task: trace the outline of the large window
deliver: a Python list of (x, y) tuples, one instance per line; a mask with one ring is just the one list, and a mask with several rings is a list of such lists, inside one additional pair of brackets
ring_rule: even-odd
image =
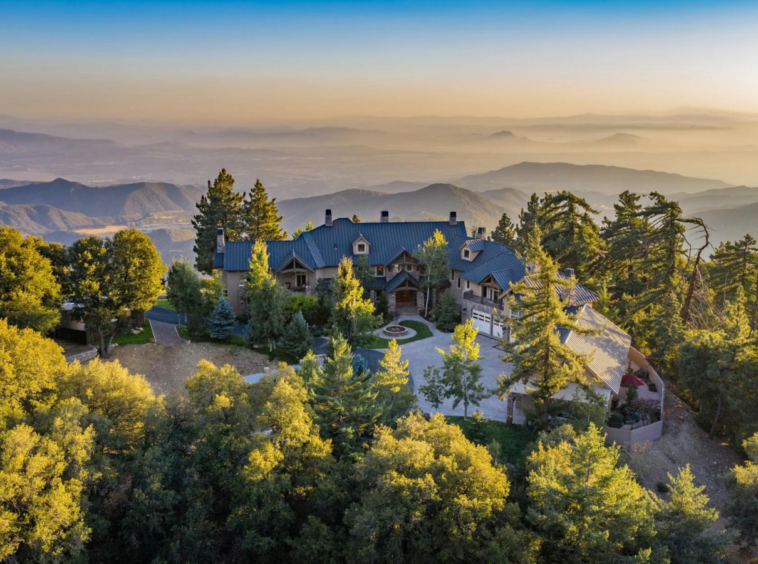
[(382, 265), (377, 265), (373, 267), (373, 275), (377, 277), (385, 276), (384, 275), (384, 266)]

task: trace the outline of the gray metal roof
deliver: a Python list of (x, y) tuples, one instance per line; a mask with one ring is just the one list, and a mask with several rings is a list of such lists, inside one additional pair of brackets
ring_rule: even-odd
[(618, 395), (622, 378), (628, 364), (628, 355), (631, 344), (631, 337), (601, 314), (589, 306), (585, 305), (580, 308), (577, 320), (578, 326), (603, 330), (599, 336), (583, 336), (571, 331), (561, 330), (561, 340), (574, 351), (591, 357), (587, 366), (590, 371), (612, 391)]

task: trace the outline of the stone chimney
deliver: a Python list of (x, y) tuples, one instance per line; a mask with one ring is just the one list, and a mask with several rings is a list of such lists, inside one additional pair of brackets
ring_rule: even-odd
[(223, 227), (218, 227), (217, 232), (216, 253), (221, 254), (225, 254), (225, 236)]
[(325, 216), (325, 223), (324, 221), (325, 226), (331, 227), (333, 225), (332, 210), (330, 209), (326, 209)]
[(477, 238), (481, 240), (487, 239), (486, 238), (486, 228), (484, 227), (478, 227), (477, 234)]
[(565, 271), (565, 275), (570, 278), (574, 278), (575, 276), (575, 269), (571, 268), (566, 268)]
[(451, 211), (449, 217), (449, 223), (452, 227), (453, 226), (457, 225), (457, 212), (453, 211)]
[(389, 212), (387, 211), (381, 211), (380, 222), (383, 223), (388, 223), (389, 221)]

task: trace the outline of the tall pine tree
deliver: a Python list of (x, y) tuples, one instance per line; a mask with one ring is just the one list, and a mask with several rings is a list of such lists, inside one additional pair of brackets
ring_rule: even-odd
[(529, 264), (533, 265), (536, 272), (530, 276), (531, 283), (521, 282), (512, 288), (512, 296), (519, 296), (510, 300), (510, 308), (519, 315), (511, 320), (514, 340), (503, 344), (506, 353), (503, 362), (513, 362), (514, 368), (510, 377), (502, 376), (498, 384), (501, 396), (507, 395), (511, 386), (518, 382), (523, 383), (537, 405), (541, 408), (543, 424), (549, 428), (549, 409), (554, 395), (571, 382), (584, 383), (584, 368), (587, 360), (585, 356), (577, 353), (560, 340), (559, 327), (583, 335), (593, 335), (598, 333), (578, 324), (575, 316), (567, 312), (566, 305), (561, 299), (559, 289), (569, 293), (575, 284), (573, 280), (559, 277), (557, 264), (540, 245), (540, 232), (537, 228), (529, 236), (526, 257)]
[(287, 238), (287, 233), (281, 229), (282, 216), (279, 216), (275, 198), (269, 199), (266, 190), (261, 181), (257, 180), (254, 187), (251, 191), (249, 197), (244, 203), (244, 227), (247, 240), (266, 241), (283, 240)]
[(227, 238), (234, 240), (240, 237), (242, 230), (242, 207), (244, 195), (234, 192), (234, 178), (223, 168), (212, 184), (209, 179), (207, 192), (196, 205), (199, 212), (192, 220), (192, 224), (196, 231), (196, 238), (193, 250), (196, 255), (196, 266), (197, 270), (206, 274), (211, 274), (213, 269), (213, 260), (216, 247), (218, 227), (224, 227)]
[(490, 240), (497, 242), (511, 249), (515, 248), (517, 235), (516, 231), (516, 227), (510, 219), (507, 213), (503, 213), (499, 221), (497, 226), (490, 236)]

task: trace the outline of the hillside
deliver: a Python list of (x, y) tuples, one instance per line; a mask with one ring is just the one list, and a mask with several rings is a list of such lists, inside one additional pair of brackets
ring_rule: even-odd
[(174, 184), (141, 182), (132, 184), (114, 185), (98, 188), (89, 187), (79, 183), (59, 178), (51, 182), (44, 182), (0, 190), (0, 202), (12, 205), (18, 204), (49, 205), (64, 211), (75, 212), (94, 217), (117, 217), (127, 221), (140, 219), (156, 212), (175, 211), (191, 212), (202, 193), (201, 189), (190, 186), (179, 186)]
[(747, 205), (758, 202), (758, 188), (754, 187), (740, 186), (714, 190), (710, 190), (696, 194), (678, 194), (671, 197), (680, 202), (685, 212), (689, 214), (712, 210), (731, 208)]
[(64, 211), (54, 207), (46, 205), (23, 204), (9, 205), (0, 202), (0, 224), (15, 228), (26, 234), (37, 235), (42, 235), (51, 231), (61, 230), (66, 231), (90, 227), (102, 227), (111, 223), (111, 218), (95, 218), (76, 212)]
[(711, 242), (715, 247), (721, 242), (729, 240), (733, 241), (741, 239), (745, 234), (749, 234), (758, 239), (758, 202), (752, 204), (730, 209), (722, 209), (705, 211), (697, 215), (702, 218), (711, 230)]
[(522, 163), (480, 174), (469, 175), (454, 181), (456, 185), (479, 191), (510, 187), (529, 192), (540, 192), (561, 190), (578, 191), (594, 191), (606, 194), (618, 194), (626, 190), (642, 193), (657, 191), (667, 195), (679, 192), (700, 192), (712, 189), (729, 187), (727, 183), (717, 180), (687, 177), (675, 174), (646, 170), (639, 170), (612, 166), (592, 165), (577, 165), (565, 163), (544, 163), (522, 162)]
[(429, 219), (443, 219), (448, 217), (450, 211), (456, 211), (459, 219), (464, 220), (471, 225), (482, 225), (491, 229), (495, 226), (504, 211), (517, 214), (519, 208), (495, 204), (478, 193), (450, 184), (433, 184), (416, 191), (392, 194), (363, 190), (348, 190), (328, 195), (278, 201), (279, 212), (284, 216), (284, 228), (290, 232), (299, 227), (303, 227), (308, 220), (319, 226), (323, 221), (325, 209), (331, 209), (334, 217), (351, 217), (356, 214), (364, 221), (378, 221), (381, 211), (386, 210), (394, 220)]

